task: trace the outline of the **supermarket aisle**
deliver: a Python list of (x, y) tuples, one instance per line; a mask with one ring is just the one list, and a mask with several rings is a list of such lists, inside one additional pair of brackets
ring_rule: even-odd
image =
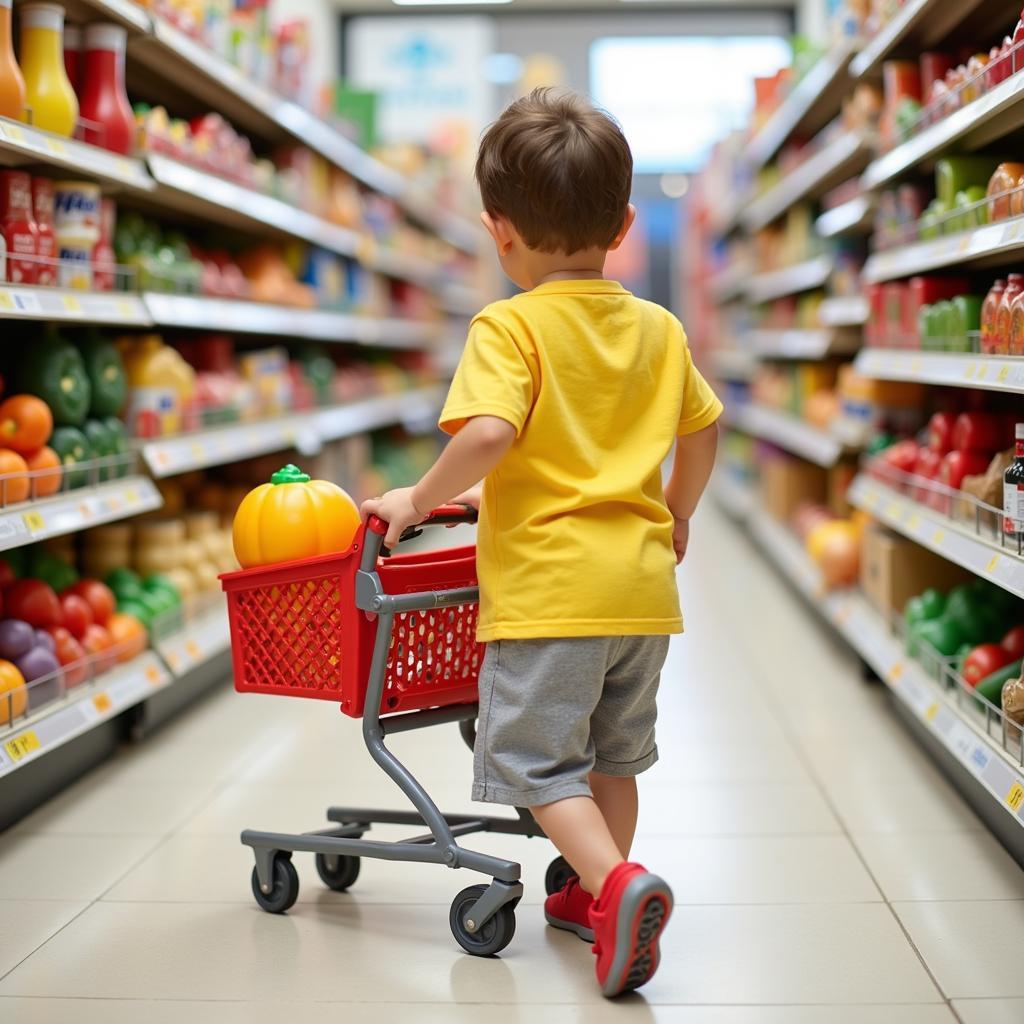
[[(447, 929), (448, 907), (454, 892), (474, 879), (437, 869), (368, 864), (350, 896), (324, 891), (308, 858), (296, 858), (304, 889), (286, 918), (261, 914), (249, 895), (250, 858), (236, 837), (242, 827), (315, 828), (328, 802), (394, 802), (359, 746), (357, 727), (326, 704), (237, 696), (226, 690), (140, 749), (103, 768), (0, 839), (0, 1016), (23, 1024), (211, 1022), (331, 1021), (424, 1022), (487, 1020), (539, 1024), (616, 1021), (854, 1024), (995, 1024), (1024, 1018), (1024, 983), (1016, 961), (1024, 942), (1024, 876), (896, 724), (880, 689), (862, 685), (855, 662), (816, 625), (774, 574), (711, 505), (698, 524), (683, 582), (690, 634), (674, 643), (662, 702), (661, 765), (647, 778), (637, 855), (670, 877), (679, 902), (662, 972), (640, 996), (606, 1007), (591, 982), (591, 956), (577, 938), (545, 928), (539, 909), (549, 848), (538, 841), (477, 838), (477, 847), (504, 851), (524, 862), (527, 886), (516, 938), (501, 959), (480, 962), (460, 954)], [(452, 727), (398, 738), (396, 745), (449, 809), (468, 807), (469, 757)]]

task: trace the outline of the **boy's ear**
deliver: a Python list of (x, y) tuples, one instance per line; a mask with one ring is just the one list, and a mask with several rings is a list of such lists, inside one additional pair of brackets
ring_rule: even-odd
[(637, 212), (634, 204), (628, 204), (626, 214), (623, 221), (622, 227), (609, 247), (609, 251), (618, 249), (634, 223), (636, 218)]
[(500, 216), (493, 216), (484, 210), (481, 214), (481, 222), (496, 244), (500, 254), (504, 255), (508, 253), (512, 247), (514, 240), (511, 226), (506, 219)]

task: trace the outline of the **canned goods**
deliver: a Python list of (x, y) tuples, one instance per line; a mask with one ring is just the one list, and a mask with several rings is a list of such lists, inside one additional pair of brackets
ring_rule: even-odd
[(58, 230), (56, 239), (59, 262), (58, 281), (59, 286), (77, 290), (90, 290), (93, 282), (92, 252), (95, 243), (93, 238), (69, 233), (63, 233)]
[(56, 233), (91, 238), (92, 245), (99, 239), (101, 227), (101, 195), (99, 186), (88, 182), (66, 181), (55, 182), (55, 199), (54, 222)]

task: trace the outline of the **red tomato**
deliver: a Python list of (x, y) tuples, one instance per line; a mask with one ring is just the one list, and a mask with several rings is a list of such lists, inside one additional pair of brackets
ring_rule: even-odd
[(1003, 448), (1006, 440), (1001, 428), (1000, 417), (996, 414), (981, 412), (967, 412), (959, 414), (955, 422), (953, 437), (953, 449), (986, 453), (991, 453)]
[(8, 587), (4, 593), (4, 602), (7, 614), (11, 617), (21, 619), (38, 628), (43, 628), (61, 624), (61, 606), (56, 594), (50, 586), (38, 579), (24, 579), (16, 581)]
[[(942, 457), (939, 452), (930, 448), (922, 448), (915, 464), (913, 471), (914, 475), (929, 480), (937, 479), (941, 467)], [(932, 493), (927, 487), (910, 488), (910, 497), (920, 502), (927, 502)]]
[(943, 457), (940, 472), (940, 478), (941, 482), (952, 488), (959, 490), (965, 476), (983, 474), (987, 470), (991, 457), (980, 450), (953, 450)]
[(68, 629), (62, 626), (48, 627), (47, 631), (54, 640), (55, 653), (60, 664), (65, 670), (65, 677), (68, 687), (76, 686), (87, 681), (89, 674), (89, 667), (86, 660), (87, 654), (84, 648)]
[(930, 418), (928, 426), (928, 445), (929, 449), (941, 456), (952, 450), (952, 443), (955, 421), (954, 414), (947, 412), (937, 412)]
[(113, 665), (116, 660), (116, 652), (110, 653), (112, 642), (109, 632), (100, 625), (93, 624), (88, 626), (82, 639), (81, 643), (87, 654), (95, 657), (95, 665), (97, 673), (105, 671)]
[(974, 648), (965, 658), (961, 672), (964, 678), (972, 687), (976, 687), (983, 679), (1017, 659), (1005, 648), (997, 644), (987, 643)]
[(884, 462), (896, 469), (908, 473), (913, 472), (919, 453), (919, 446), (915, 441), (905, 440), (896, 443), (884, 451), (883, 458)]
[(1000, 645), (1010, 652), (1014, 660), (1024, 658), (1024, 625), (1013, 627), (1003, 638)]
[(91, 608), (84, 598), (76, 594), (64, 592), (59, 598), (61, 607), (62, 617), (61, 622), (76, 639), (81, 639), (89, 625), (93, 624), (94, 618)]
[(65, 594), (74, 594), (83, 598), (88, 604), (92, 612), (93, 621), (100, 625), (105, 625), (116, 609), (116, 600), (112, 591), (102, 582), (92, 579), (83, 579), (61, 592)]

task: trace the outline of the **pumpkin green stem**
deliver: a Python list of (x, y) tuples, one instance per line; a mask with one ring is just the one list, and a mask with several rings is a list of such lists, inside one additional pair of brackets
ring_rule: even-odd
[(275, 485), (290, 483), (306, 483), (310, 481), (310, 476), (302, 471), (296, 466), (292, 464), (288, 464), (273, 474), (271, 478), (271, 483)]

